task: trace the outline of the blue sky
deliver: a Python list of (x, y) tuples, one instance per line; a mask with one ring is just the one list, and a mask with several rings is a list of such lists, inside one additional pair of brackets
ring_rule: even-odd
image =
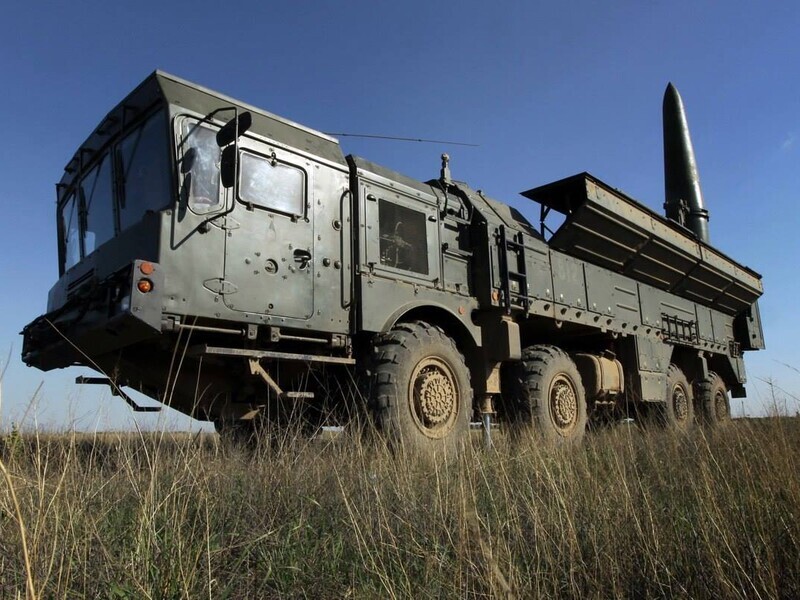
[[(663, 202), (660, 100), (668, 80), (677, 84), (686, 105), (710, 219), (711, 243), (764, 275), (765, 294), (761, 304), (768, 350), (747, 355), (749, 399), (734, 402), (735, 412), (764, 413), (774, 391), (793, 412), (800, 409), (800, 352), (798, 318), (800, 238), (800, 92), (799, 3), (708, 2), (679, 0), (640, 2), (239, 2), (126, 2), (18, 3), (0, 19), (0, 70), (4, 83), (0, 99), (4, 142), (0, 148), (0, 203), (4, 217), (0, 242), (0, 366), (10, 359), (3, 383), (0, 429), (13, 420), (58, 427), (111, 428), (131, 426), (133, 417), (123, 402), (104, 391), (74, 386), (77, 368), (45, 374), (23, 366), (19, 359), (21, 327), (45, 310), (47, 292), (57, 277), (53, 187), (74, 151), (112, 106), (157, 67), (320, 130), (457, 140), (480, 145), (475, 148), (342, 138), (345, 152), (361, 155), (421, 180), (437, 176), (441, 151), (450, 152), (453, 176), (536, 216), (518, 192), (586, 170), (660, 212)], [(142, 427), (153, 426), (153, 420), (137, 416)], [(190, 422), (161, 416), (181, 427)]]

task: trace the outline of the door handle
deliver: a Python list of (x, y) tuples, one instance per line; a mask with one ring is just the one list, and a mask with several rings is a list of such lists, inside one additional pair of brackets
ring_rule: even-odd
[(293, 253), (293, 258), (296, 265), (299, 270), (305, 270), (308, 266), (311, 260), (312, 256), (310, 251), (302, 249), (296, 249)]

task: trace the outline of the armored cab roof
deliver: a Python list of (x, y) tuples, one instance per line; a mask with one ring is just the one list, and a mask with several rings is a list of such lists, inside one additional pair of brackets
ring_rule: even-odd
[[(336, 139), (307, 127), (162, 71), (157, 70), (150, 75), (105, 116), (66, 166), (61, 185), (68, 185), (74, 177), (93, 161), (94, 157), (116, 138), (119, 133), (147, 114), (158, 105), (170, 105), (183, 108), (192, 113), (207, 115), (220, 108), (233, 107), (252, 113), (251, 132), (311, 154), (328, 161), (345, 166), (346, 162)], [(232, 112), (220, 113), (220, 123), (231, 118)]]
[(371, 173), (380, 177), (388, 181), (400, 183), (410, 188), (426, 194), (431, 194), (435, 193), (432, 189), (430, 183), (423, 183), (393, 170), (358, 156), (349, 154), (348, 158), (355, 169), (357, 169), (357, 174)]

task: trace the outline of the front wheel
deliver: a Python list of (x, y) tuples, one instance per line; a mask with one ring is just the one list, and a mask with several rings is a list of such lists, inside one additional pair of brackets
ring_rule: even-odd
[(370, 404), (378, 429), (385, 434), (393, 446), (416, 452), (428, 453), (439, 452), (455, 453), (468, 438), (473, 397), (469, 373), (463, 357), (453, 342), (441, 329), (421, 321), (396, 325), (390, 332), (379, 337), (374, 347)]
[(253, 420), (242, 420), (231, 418), (218, 417), (213, 421), (216, 432), (224, 443), (239, 446), (251, 446), (255, 444), (257, 431)]

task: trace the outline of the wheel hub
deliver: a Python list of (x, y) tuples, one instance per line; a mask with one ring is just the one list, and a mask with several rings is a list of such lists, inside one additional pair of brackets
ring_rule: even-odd
[(550, 400), (551, 398), (551, 412), (554, 422), (559, 428), (564, 429), (571, 427), (577, 421), (578, 415), (578, 406), (575, 391), (570, 381), (563, 377), (559, 377), (554, 383), (551, 389)]
[(445, 375), (438, 371), (432, 371), (426, 373), (417, 380), (417, 393), (420, 400), (420, 407), (423, 418), (426, 422), (437, 425), (445, 421), (453, 409), (455, 397), (452, 383)]
[(721, 392), (717, 392), (715, 396), (714, 408), (716, 415), (718, 421), (722, 421), (727, 419), (729, 415), (729, 409), (726, 395)]
[(436, 358), (428, 358), (420, 363), (415, 370), (414, 376), (412, 380), (413, 408), (414, 417), (423, 433), (429, 437), (438, 438), (446, 434), (449, 429), (449, 425), (453, 423), (458, 412), (458, 392), (454, 377), (446, 364)]
[(678, 385), (673, 388), (672, 400), (675, 416), (678, 421), (683, 421), (688, 418), (689, 410), (688, 399), (681, 385)]

